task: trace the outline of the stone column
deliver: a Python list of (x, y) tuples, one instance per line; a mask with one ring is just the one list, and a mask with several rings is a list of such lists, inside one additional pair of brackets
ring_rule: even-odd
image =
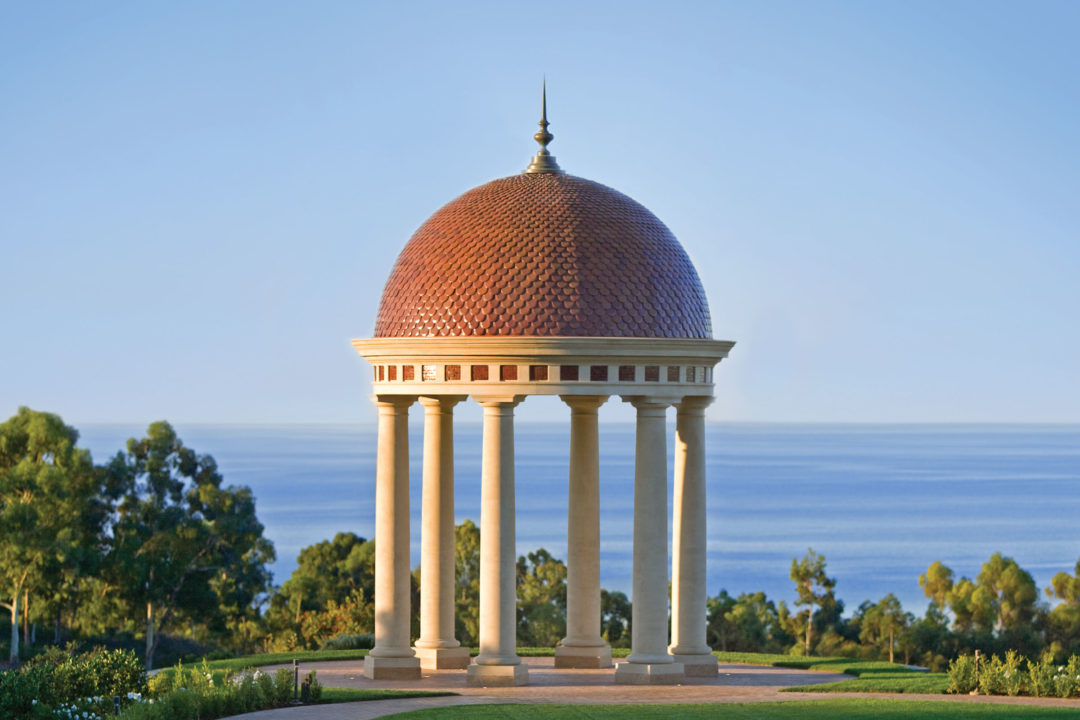
[(523, 396), (476, 397), (483, 408), (483, 437), (481, 517), (479, 655), (467, 671), (467, 686), (520, 685), (528, 683), (528, 671), (516, 653), (516, 568), (513, 411)]
[(379, 415), (376, 477), (375, 564), (375, 645), (364, 662), (364, 672), (367, 677), (380, 680), (420, 679), (420, 664), (410, 645), (410, 566), (408, 427), (408, 410), (416, 398), (412, 396), (379, 395), (376, 399)]
[(678, 403), (674, 463), (674, 482), (671, 646), (669, 650), (677, 662), (684, 664), (686, 676), (716, 676), (717, 661), (706, 641), (706, 557), (707, 553), (705, 443), (704, 411), (713, 398), (705, 396), (687, 396)]
[(555, 651), (555, 668), (610, 668), (612, 664), (610, 648), (601, 636), (600, 577), (598, 409), (608, 398), (604, 396), (564, 396), (560, 398), (571, 407), (571, 438), (570, 442), (567, 564), (567, 634)]
[(466, 396), (439, 396), (435, 397), (420, 397), (419, 402), (425, 409), (422, 509), (420, 609), (420, 637), (415, 644), (415, 651), (423, 669), (459, 669), (467, 667), (470, 661), (469, 649), (461, 647), (455, 636), (455, 603), (454, 566), (455, 562), (454, 497), (453, 407)]
[(632, 593), (632, 650), (627, 662), (617, 665), (615, 676), (616, 683), (637, 684), (676, 684), (684, 679), (684, 668), (667, 651), (668, 600), (667, 595), (667, 491), (665, 414), (673, 398), (637, 397), (626, 398), (637, 410), (635, 458), (633, 568)]

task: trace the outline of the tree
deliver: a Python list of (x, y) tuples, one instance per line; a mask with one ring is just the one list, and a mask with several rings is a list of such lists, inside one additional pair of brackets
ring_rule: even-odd
[(464, 646), (477, 646), (479, 639), (480, 530), (471, 520), (467, 519), (455, 527), (455, 537), (456, 637)]
[(0, 426), (0, 577), (13, 600), (2, 604), (11, 612), (11, 638), (10, 661), (16, 665), (19, 660), (19, 626), (21, 605), (34, 585), (49, 598), (64, 593), (63, 585), (84, 570), (99, 548), (97, 540), (107, 512), (100, 473), (95, 471), (88, 451), (76, 447), (78, 433), (58, 416), (21, 407), (15, 415)]
[(626, 594), (620, 591), (608, 591), (601, 588), (601, 618), (602, 636), (611, 647), (628, 647), (631, 636), (632, 605)]
[(342, 604), (359, 589), (370, 602), (374, 596), (374, 541), (369, 541), (351, 532), (338, 532), (331, 541), (323, 541), (306, 547), (301, 550), (297, 559), (298, 565), (288, 580), (282, 585), (281, 594), (298, 623), (302, 611), (309, 610), (317, 611), (325, 609), (330, 601)]
[(1060, 648), (1058, 655), (1069, 656), (1080, 653), (1080, 560), (1077, 560), (1073, 576), (1062, 570), (1052, 578), (1051, 583), (1045, 590), (1047, 595), (1061, 602), (1050, 611), (1047, 620), (1049, 640)]
[(1019, 629), (1030, 625), (1037, 612), (1036, 604), (1039, 594), (1033, 577), (1019, 566), (1013, 558), (1003, 556), (1000, 552), (995, 552), (983, 566), (977, 578), (978, 585), (985, 590), (990, 599), (990, 606), (994, 615), (996, 628), (999, 632)]
[(815, 606), (821, 607), (836, 601), (833, 594), (835, 579), (827, 577), (825, 573), (826, 561), (824, 556), (816, 553), (809, 547), (807, 555), (800, 560), (793, 559), (789, 578), (795, 583), (797, 594), (796, 606), (807, 606), (805, 612), (805, 652), (808, 656), (811, 652), (811, 639), (813, 623), (813, 610)]
[(911, 622), (910, 616), (904, 612), (899, 601), (893, 594), (889, 593), (877, 603), (865, 608), (863, 613), (860, 636), (860, 641), (867, 642), (880, 646), (887, 640), (889, 662), (894, 662), (894, 651), (896, 638)]
[(733, 599), (723, 590), (719, 596), (707, 599), (707, 637), (710, 645), (716, 649), (740, 652), (764, 652), (781, 649), (778, 635), (783, 634), (779, 626), (779, 620), (775, 604), (768, 600), (764, 592), (744, 593)]
[(946, 608), (948, 596), (953, 587), (954, 577), (952, 570), (939, 561), (934, 561), (929, 567), (925, 574), (920, 574), (918, 581), (925, 595), (936, 603), (943, 612)]
[[(263, 526), (257, 520), (251, 491), (245, 487), (221, 487), (222, 478), (212, 457), (185, 447), (167, 421), (150, 424), (146, 438), (128, 440), (126, 452), (118, 453), (109, 465), (109, 473), (122, 495), (113, 532), (112, 563), (112, 585), (127, 603), (131, 614), (146, 608), (146, 667), (151, 668), (160, 633), (166, 631), (178, 613), (188, 612), (203, 619), (221, 607), (220, 589), (235, 595), (234, 602), (252, 600), (267, 589), (270, 577), (264, 566), (274, 557), (272, 544), (262, 537)], [(248, 605), (242, 613), (257, 612), (257, 608)], [(244, 588), (234, 587), (242, 580)]]
[(518, 620), (517, 631), (518, 641), (526, 646), (549, 647), (556, 645), (566, 632), (566, 565), (560, 560), (553, 557), (547, 550), (541, 548), (517, 559), (517, 612)]

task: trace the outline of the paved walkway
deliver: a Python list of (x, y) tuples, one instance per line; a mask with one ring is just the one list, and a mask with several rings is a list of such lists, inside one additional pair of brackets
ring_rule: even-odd
[(302, 673), (315, 669), (323, 686), (444, 691), (456, 692), (457, 696), (425, 698), (409, 698), (276, 709), (235, 716), (233, 720), (366, 720), (413, 710), (459, 705), (502, 703), (623, 704), (665, 703), (720, 703), (810, 700), (844, 697), (890, 697), (913, 700), (924, 699), (1011, 704), (1061, 705), (1080, 709), (1080, 702), (1073, 700), (970, 696), (917, 695), (796, 693), (779, 692), (784, 687), (830, 682), (850, 677), (836, 673), (732, 664), (721, 664), (718, 677), (707, 679), (690, 678), (679, 686), (640, 686), (614, 685), (613, 670), (556, 670), (551, 657), (522, 658), (529, 668), (530, 685), (501, 688), (466, 688), (464, 670), (425, 671), (420, 681), (374, 681), (364, 678), (362, 660), (301, 664)]

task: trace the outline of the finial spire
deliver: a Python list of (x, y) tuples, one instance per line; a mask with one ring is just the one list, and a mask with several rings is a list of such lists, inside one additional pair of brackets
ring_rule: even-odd
[(548, 151), (547, 146), (555, 137), (547, 129), (549, 125), (546, 115), (546, 77), (542, 87), (542, 116), (539, 125), (541, 130), (532, 137), (542, 146), (524, 173), (530, 174), (541, 173), (562, 173), (561, 169), (556, 162), (554, 156)]

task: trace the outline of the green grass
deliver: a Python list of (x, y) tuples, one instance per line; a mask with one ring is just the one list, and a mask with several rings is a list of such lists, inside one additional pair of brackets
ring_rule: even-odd
[(782, 692), (812, 692), (821, 693), (844, 692), (859, 692), (944, 694), (948, 686), (947, 674), (941, 673), (930, 673), (913, 670), (904, 665), (890, 663), (882, 661), (866, 661), (835, 657), (808, 657), (770, 654), (716, 652), (720, 661), (792, 668), (807, 670), (839, 672), (856, 677), (849, 680), (785, 688)]
[(926, 674), (919, 671), (912, 670), (905, 665), (879, 661), (860, 660), (840, 657), (813, 657), (758, 653), (714, 652), (721, 662), (740, 663), (807, 670), (839, 672), (860, 677), (873, 674), (889, 674), (908, 673), (920, 675)]
[(781, 692), (813, 692), (822, 693), (845, 692), (860, 692), (938, 694), (945, 694), (949, 684), (947, 673), (928, 673), (907, 671), (894, 673), (878, 673), (853, 679), (829, 683), (783, 688)]
[(860, 698), (760, 703), (730, 703), (671, 705), (475, 705), (428, 709), (393, 715), (404, 720), (435, 718), (442, 720), (501, 720), (506, 719), (543, 720), (549, 718), (568, 718), (572, 720), (612, 720), (625, 718), (699, 720), (725, 719), (782, 720), (897, 720), (915, 718), (919, 720), (996, 720), (1000, 719), (1035, 720), (1061, 720), (1080, 717), (1080, 709), (975, 703), (873, 699)]
[[(522, 657), (549, 657), (556, 655), (556, 648), (552, 647), (516, 647), (517, 654)], [(631, 652), (630, 648), (612, 648), (612, 657), (627, 657)], [(478, 653), (478, 648), (471, 648), (471, 654), (475, 657)]]
[(319, 703), (337, 703), (376, 700), (396, 699), (418, 697), (433, 697), (457, 695), (456, 693), (445, 691), (424, 691), (402, 690), (370, 689), (324, 687)]
[[(291, 663), (295, 657), (301, 664), (309, 662), (359, 659), (365, 657), (370, 650), (364, 649), (357, 650), (298, 651), (287, 653), (271, 653), (208, 661), (207, 666), (212, 670), (238, 670), (249, 668)], [(185, 667), (202, 666), (202, 660), (190, 663), (184, 663)], [(171, 672), (173, 668), (162, 668), (160, 672)]]

